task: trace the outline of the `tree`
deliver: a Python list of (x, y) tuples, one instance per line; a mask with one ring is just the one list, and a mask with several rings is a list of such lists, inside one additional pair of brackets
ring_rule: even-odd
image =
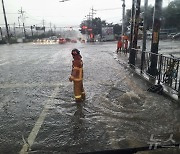
[(96, 35), (101, 34), (102, 33), (101, 28), (102, 30), (102, 22), (100, 18), (94, 18), (96, 19), (92, 19), (92, 26), (93, 34)]
[(113, 31), (115, 35), (120, 35), (122, 31), (122, 25), (116, 24), (113, 26)]
[(103, 26), (107, 25), (106, 21), (103, 20), (102, 22), (101, 18), (97, 17), (98, 18), (95, 18), (91, 20), (85, 20), (81, 22), (80, 27), (80, 32), (83, 34), (87, 34), (94, 33), (92, 34), (97, 35), (100, 34), (101, 36), (101, 32), (102, 26)]
[(176, 29), (180, 30), (180, 19), (179, 21), (180, 17), (180, 2), (179, 0), (175, 0), (171, 2), (170, 2), (168, 6), (167, 7), (163, 9), (163, 13), (164, 27), (167, 28), (178, 28)]

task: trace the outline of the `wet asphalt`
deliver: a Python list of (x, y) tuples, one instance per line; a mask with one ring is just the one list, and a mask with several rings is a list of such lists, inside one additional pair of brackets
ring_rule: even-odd
[[(180, 141), (180, 112), (179, 105), (166, 97), (153, 93), (147, 92), (148, 84), (126, 67), (114, 59), (116, 46), (116, 42), (96, 43), (81, 43), (56, 44), (40, 44), (36, 43), (5, 45), (0, 46), (0, 144), (0, 154), (14, 154), (18, 153), (41, 154), (47, 153), (48, 154), (67, 154), (83, 152), (98, 151), (125, 148), (144, 146), (149, 146), (151, 142), (150, 138), (153, 134), (155, 139), (161, 139), (160, 144), (171, 144), (173, 140), (168, 140), (171, 135), (176, 143)], [(82, 103), (75, 103), (73, 96), (73, 84), (67, 80), (71, 72), (71, 64), (72, 58), (70, 53), (73, 48), (78, 48), (81, 52), (84, 64), (84, 86), (86, 93), (86, 100)], [(173, 150), (165, 150), (152, 153), (159, 153), (168, 154), (173, 152), (175, 154), (179, 152), (178, 148)]]

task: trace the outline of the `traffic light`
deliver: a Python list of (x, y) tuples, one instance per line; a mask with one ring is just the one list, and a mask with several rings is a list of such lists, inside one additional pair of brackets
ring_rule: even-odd
[(83, 28), (84, 30), (88, 28), (87, 26), (82, 26), (82, 30)]

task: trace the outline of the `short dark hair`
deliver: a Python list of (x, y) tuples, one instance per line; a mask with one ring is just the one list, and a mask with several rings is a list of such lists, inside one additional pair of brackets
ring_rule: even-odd
[(80, 55), (80, 51), (77, 49), (73, 49), (71, 53), (73, 55)]

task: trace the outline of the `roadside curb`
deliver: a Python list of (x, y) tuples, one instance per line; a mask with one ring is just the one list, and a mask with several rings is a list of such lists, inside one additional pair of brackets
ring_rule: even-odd
[[(128, 55), (124, 55), (124, 53), (118, 54), (115, 52), (113, 52), (114, 59), (125, 68), (133, 72), (134, 73), (135, 73), (148, 84), (151, 86), (152, 86), (155, 84), (153, 83), (149, 80), (149, 76), (145, 75), (147, 74), (141, 73), (141, 70), (137, 68), (131, 68), (128, 63), (128, 61), (129, 53)], [(177, 102), (178, 103), (179, 99), (178, 101), (178, 96), (173, 94), (174, 93), (170, 94), (168, 93), (169, 89), (168, 87), (162, 84), (161, 84), (163, 87), (163, 94), (161, 94), (167, 98), (171, 99), (173, 102)], [(157, 81), (156, 82), (157, 84)]]

